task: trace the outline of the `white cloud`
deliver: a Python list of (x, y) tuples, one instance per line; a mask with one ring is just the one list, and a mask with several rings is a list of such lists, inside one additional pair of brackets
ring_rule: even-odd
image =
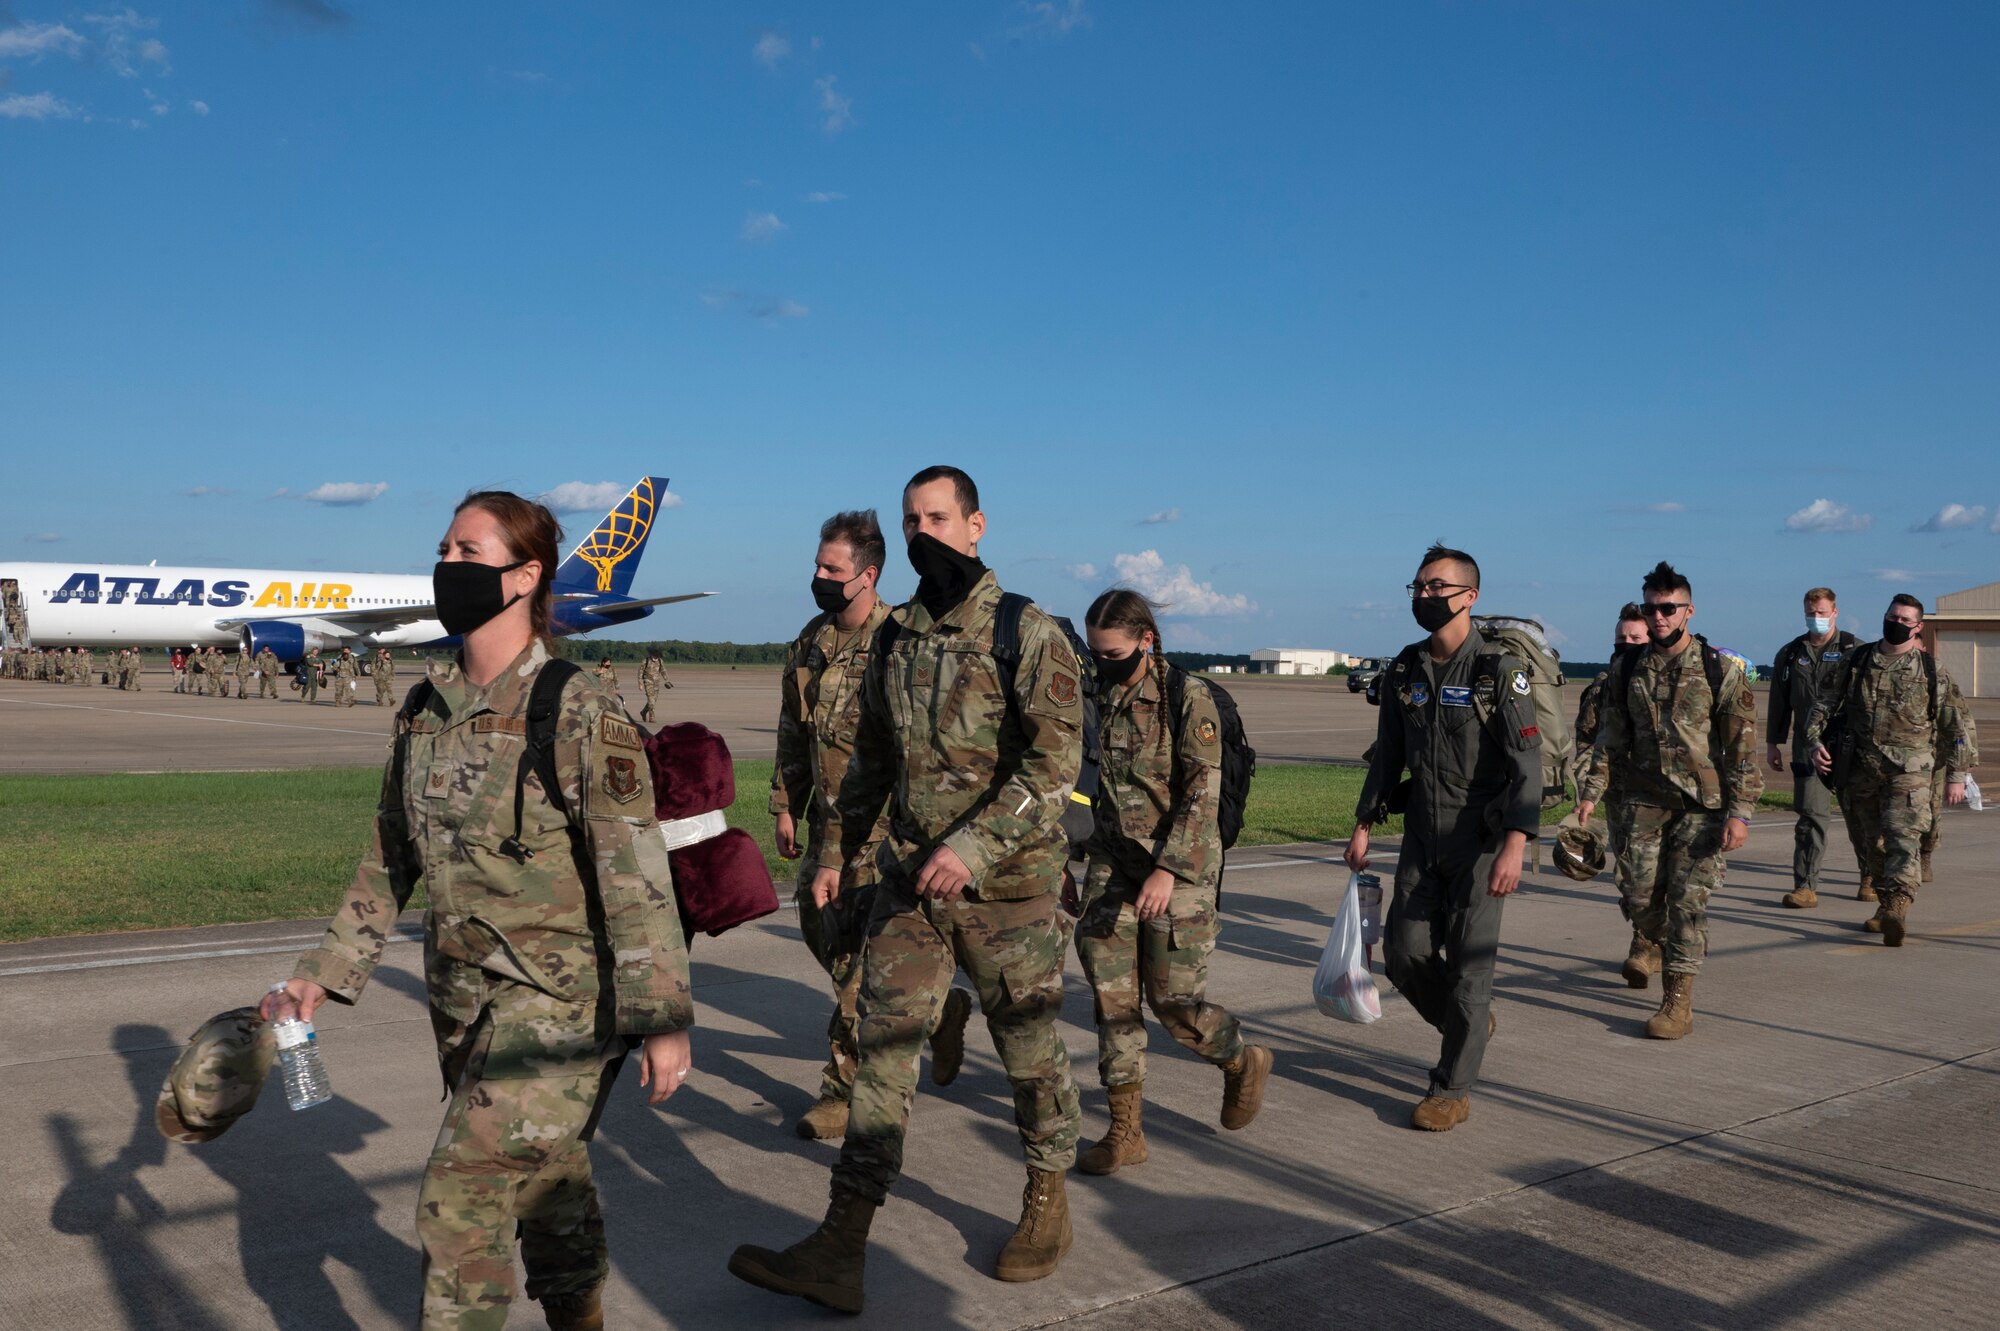
[(740, 232), (740, 238), (747, 243), (764, 243), (774, 239), (789, 228), (772, 212), (752, 212), (745, 215)]
[(573, 513), (587, 511), (607, 511), (626, 495), (630, 488), (630, 484), (614, 481), (598, 482), (570, 481), (559, 484), (538, 497), (539, 501), (557, 513)]
[(1196, 581), (1187, 564), (1168, 565), (1157, 550), (1150, 549), (1134, 554), (1118, 554), (1113, 562), (1120, 581), (1163, 605), (1169, 615), (1197, 617), (1244, 614), (1257, 607), (1246, 595), (1218, 593), (1210, 583)]
[(1986, 520), (1987, 508), (1978, 505), (1970, 506), (1955, 503), (1948, 503), (1929, 519), (1910, 528), (1911, 532), (1934, 533), (1977, 526)]
[(1847, 506), (1821, 497), (1788, 516), (1784, 522), (1784, 529), (1791, 532), (1814, 533), (1852, 533), (1866, 530), (1873, 520), (1870, 515), (1855, 512)]
[(23, 537), (24, 543), (54, 543), (59, 542), (64, 538), (58, 533), (44, 531), (28, 533)]
[(156, 116), (166, 116), (171, 110), (170, 104), (160, 99), (149, 89), (142, 89), (143, 95), (147, 98), (151, 112)]
[(25, 21), (18, 25), (0, 30), (0, 59), (19, 59), (38, 60), (44, 55), (54, 53), (74, 56), (80, 53), (85, 40), (75, 31), (60, 23), (40, 23)]
[(1067, 576), (1079, 582), (1087, 582), (1096, 579), (1099, 571), (1094, 563), (1083, 563), (1064, 565), (1064, 571)]
[(220, 497), (229, 496), (235, 493), (233, 489), (223, 487), (204, 485), (199, 485), (183, 491), (183, 496), (196, 498), (209, 497)]
[(764, 321), (806, 318), (810, 313), (809, 308), (801, 303), (787, 299), (781, 299), (762, 304), (751, 311), (752, 317)]
[(767, 31), (760, 35), (753, 47), (752, 57), (769, 69), (775, 69), (792, 51), (791, 44), (787, 38), (776, 32)]
[(824, 191), (812, 191), (803, 196), (805, 202), (816, 204), (826, 204), (845, 200), (848, 196), (843, 192)]
[(834, 134), (850, 127), (855, 123), (852, 113), (852, 99), (837, 92), (835, 76), (828, 75), (815, 80), (813, 87), (819, 94), (824, 131), (830, 134)]
[(0, 98), (0, 118), (42, 121), (52, 119), (71, 118), (78, 114), (79, 108), (48, 93), (14, 94)]
[(1138, 525), (1157, 525), (1177, 522), (1182, 518), (1181, 510), (1176, 506), (1155, 512), (1141, 519)]
[(188, 107), (195, 115), (204, 117), (210, 114), (210, 107), (202, 100), (193, 100), (188, 103)]
[(294, 498), (329, 506), (355, 506), (371, 502), (386, 493), (390, 488), (387, 482), (362, 483), (358, 482), (329, 482), (303, 494), (297, 494), (287, 489), (281, 489), (274, 494), (274, 498)]
[(1077, 29), (1090, 27), (1093, 20), (1085, 8), (1082, 0), (1068, 0), (1064, 3), (1057, 3), (1053, 0), (1038, 0), (1033, 3), (1023, 3), (1021, 7), (1026, 19), (1010, 32), (1013, 37), (1039, 37), (1061, 39)]
[(139, 39), (137, 34), (155, 29), (159, 26), (158, 20), (147, 18), (128, 8), (119, 13), (85, 15), (83, 22), (99, 29), (102, 56), (107, 66), (122, 77), (135, 77), (138, 63), (152, 64), (163, 74), (170, 72), (170, 55), (165, 45), (155, 39)]

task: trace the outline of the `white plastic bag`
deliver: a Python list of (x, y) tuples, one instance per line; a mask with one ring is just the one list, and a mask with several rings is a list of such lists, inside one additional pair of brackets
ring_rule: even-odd
[(1335, 1019), (1366, 1025), (1382, 1018), (1380, 997), (1365, 959), (1359, 888), (1352, 875), (1314, 976), (1313, 989), (1315, 1003), (1324, 1014)]
[(1965, 804), (1972, 811), (1983, 811), (1984, 807), (1982, 793), (1976, 781), (1969, 773), (1965, 779)]

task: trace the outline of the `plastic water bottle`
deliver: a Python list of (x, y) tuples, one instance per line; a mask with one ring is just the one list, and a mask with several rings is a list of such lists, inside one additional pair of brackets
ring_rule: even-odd
[(1381, 934), (1380, 916), (1382, 900), (1382, 889), (1379, 877), (1371, 872), (1355, 875), (1354, 885), (1359, 894), (1358, 903), (1365, 947), (1371, 949), (1379, 943)]
[(1965, 804), (1972, 811), (1983, 811), (1983, 799), (1977, 781), (1968, 773), (1965, 779)]
[[(288, 1103), (293, 1111), (308, 1109), (331, 1100), (330, 1079), (325, 1069), (312, 1024), (301, 1017), (296, 1003), (288, 997), (278, 1009), (273, 1030)], [(273, 985), (271, 992), (282, 994), (286, 992), (284, 983)]]

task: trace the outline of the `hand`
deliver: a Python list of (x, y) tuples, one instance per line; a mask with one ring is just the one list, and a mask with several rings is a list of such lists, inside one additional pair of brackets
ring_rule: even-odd
[(1822, 776), (1830, 775), (1833, 767), (1832, 755), (1825, 745), (1821, 744), (1815, 747), (1812, 760), (1815, 768)]
[(1726, 821), (1722, 836), (1721, 847), (1725, 853), (1739, 849), (1747, 842), (1748, 820), (1732, 817)]
[(1963, 803), (1965, 799), (1965, 785), (1963, 781), (1948, 781), (1946, 787), (1946, 803), (1955, 805)]
[(1136, 913), (1141, 923), (1166, 917), (1169, 913), (1175, 881), (1173, 875), (1164, 869), (1155, 868), (1144, 880), (1136, 902)]
[(689, 1031), (684, 1029), (673, 1033), (650, 1035), (644, 1038), (640, 1053), (640, 1086), (652, 1088), (646, 1100), (649, 1105), (661, 1105), (682, 1085), (691, 1070), (691, 1040)]
[(1767, 752), (1767, 760), (1773, 772), (1780, 772), (1784, 770), (1784, 765), (1780, 747), (1775, 744), (1769, 744)]
[(1073, 916), (1080, 916), (1080, 894), (1077, 882), (1071, 871), (1066, 865), (1063, 872), (1060, 896), (1060, 903), (1064, 911)]
[(796, 823), (792, 814), (788, 811), (776, 814), (775, 827), (775, 845), (780, 858), (789, 861), (799, 857), (800, 851), (796, 836)]
[(1574, 814), (1579, 824), (1587, 826), (1596, 807), (1596, 800), (1579, 800), (1575, 806)]
[(1517, 890), (1521, 876), (1526, 838), (1525, 834), (1517, 830), (1510, 830), (1504, 836), (1502, 846), (1496, 854), (1489, 875), (1487, 889), (1489, 896), (1504, 897)]
[(327, 990), (315, 981), (294, 978), (287, 981), (283, 992), (266, 992), (258, 1008), (260, 1016), (266, 1021), (276, 1020), (280, 1009), (296, 1005), (300, 1019), (311, 1022), (316, 1011), (327, 999)]
[(1368, 856), (1370, 833), (1368, 824), (1358, 824), (1343, 854), (1343, 860), (1352, 871), (1358, 873), (1366, 871), (1369, 863)]
[(840, 894), (840, 872), (835, 869), (821, 867), (816, 872), (810, 888), (815, 905), (823, 909), (837, 899)]
[(918, 896), (947, 900), (956, 898), (971, 882), (971, 872), (956, 853), (946, 846), (938, 846), (918, 876), (916, 888)]

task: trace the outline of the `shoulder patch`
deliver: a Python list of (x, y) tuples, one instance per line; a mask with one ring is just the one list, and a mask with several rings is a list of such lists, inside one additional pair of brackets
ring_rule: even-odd
[(605, 758), (604, 786), (606, 793), (619, 803), (628, 803), (640, 793), (641, 785), (635, 759), (613, 755)]
[(1196, 729), (1197, 740), (1204, 745), (1213, 745), (1218, 739), (1218, 728), (1216, 722), (1211, 719), (1204, 718), (1198, 725)]
[(1074, 675), (1058, 670), (1052, 672), (1046, 691), (1048, 698), (1058, 706), (1067, 707), (1075, 702), (1077, 695), (1077, 681)]
[(601, 743), (611, 746), (643, 751), (644, 744), (637, 727), (627, 720), (607, 714), (601, 717), (598, 730), (598, 738)]
[(1516, 694), (1527, 696), (1530, 691), (1529, 677), (1524, 670), (1517, 669), (1512, 672), (1511, 681), (1511, 687)]

